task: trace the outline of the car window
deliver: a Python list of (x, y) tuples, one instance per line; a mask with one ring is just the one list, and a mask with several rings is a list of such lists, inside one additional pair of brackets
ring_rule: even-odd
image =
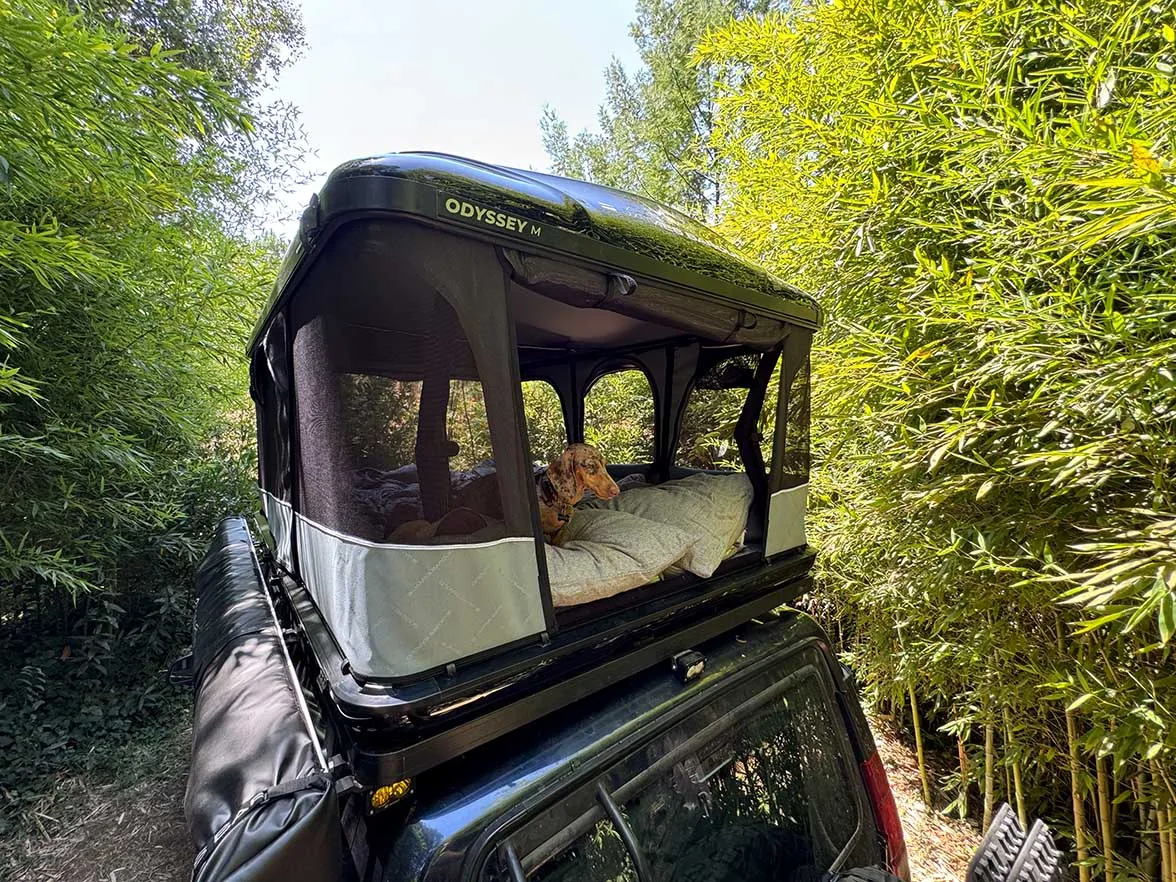
[[(786, 687), (732, 724), (730, 715), (706, 712), (650, 741), (624, 764), (627, 772), (639, 769), (627, 782), (613, 785), (614, 797), (657, 882), (788, 880), (818, 880), (833, 867), (858, 830), (859, 784), (853, 775), (846, 738), (814, 668), (807, 668), (788, 678)], [(545, 882), (595, 882), (638, 879), (637, 871), (617, 829), (597, 811), (591, 824), (566, 845), (551, 846), (561, 840), (561, 831), (552, 831), (550, 821), (536, 822), (545, 841), (537, 842), (525, 832), (516, 841), (529, 852), (523, 858), (530, 879)], [(589, 805), (553, 809), (547, 817), (583, 817)]]

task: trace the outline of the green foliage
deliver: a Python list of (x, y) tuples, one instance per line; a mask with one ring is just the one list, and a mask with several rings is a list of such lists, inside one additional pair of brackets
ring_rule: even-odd
[(558, 394), (553, 386), (545, 381), (523, 381), (522, 391), (529, 444), (532, 458), (540, 463), (547, 464), (555, 460), (567, 444), (567, 438), (562, 410)]
[[(190, 623), (190, 569), (218, 518), (247, 507), (255, 468), (243, 348), (250, 318), (273, 282), (278, 243), (238, 234), (265, 166), (250, 164), (246, 147), (254, 137), (282, 141), (285, 130), (255, 119), (248, 100), (273, 60), (240, 71), (227, 81), (188, 65), (173, 47), (130, 40), (110, 5), (88, 4), (85, 15), (55, 0), (0, 0), (0, 655), (5, 661), (0, 696), (0, 745), (7, 743), (0, 779), (18, 791), (95, 738), (114, 737), (161, 708), (159, 669)], [(268, 32), (264, 15), (246, 22), (262, 56), (269, 58), (291, 31)], [(175, 41), (203, 7), (157, 6), (160, 15), (175, 13)], [(200, 32), (202, 52), (220, 46), (218, 31)], [(0, 811), (22, 804), (10, 788)], [(221, 46), (239, 61), (240, 47)]]
[(553, 108), (546, 107), (540, 124), (553, 172), (638, 193), (675, 206), (702, 219), (712, 219), (721, 195), (721, 155), (711, 138), (714, 123), (718, 73), (709, 63), (697, 67), (690, 64), (697, 42), (709, 30), (736, 16), (762, 15), (770, 9), (788, 5), (771, 0), (637, 0), (637, 19), (630, 28), (643, 63), (636, 72), (628, 72), (615, 58), (605, 70), (607, 97), (598, 114), (599, 132), (584, 131), (572, 136)]
[[(1171, 789), (1176, 756), (1176, 721), (1163, 696), (1176, 687), (1172, 656), (1176, 617), (1176, 463), (1175, 298), (1176, 169), (1171, 159), (1176, 123), (1174, 4), (975, 0), (948, 5), (902, 0), (842, 0), (804, 5), (788, 15), (737, 21), (706, 39), (699, 58), (726, 71), (714, 139), (726, 171), (722, 224), (739, 245), (819, 295), (831, 318), (814, 365), (815, 539), (822, 552), (822, 581), (859, 667), (883, 695), (899, 700), (908, 682), (951, 730), (967, 734), (989, 722), (1005, 733), (1006, 757), (1027, 769), (1032, 802), (1062, 818), (1070, 808), (1058, 783), (1069, 770), (1063, 710), (1070, 705), (1080, 725), (1082, 787), (1094, 790), (1093, 755), (1113, 758), (1119, 795), (1132, 800)], [(1156, 847), (1145, 822), (1122, 817), (1114, 847), (1149, 871)]]
[(99, 27), (108, 25), (125, 34), (131, 42), (172, 52), (172, 57), (185, 68), (206, 72), (248, 110), (252, 124), (210, 134), (217, 150), (205, 152), (205, 159), (220, 173), (217, 187), (201, 195), (199, 206), (239, 234), (250, 231), (259, 213), (274, 211), (282, 194), (305, 182), (295, 170), (306, 148), (295, 108), (279, 101), (267, 101), (264, 96), (283, 68), (297, 58), (306, 44), (298, 6), (288, 0), (67, 0), (71, 8), (83, 13), (83, 21)]

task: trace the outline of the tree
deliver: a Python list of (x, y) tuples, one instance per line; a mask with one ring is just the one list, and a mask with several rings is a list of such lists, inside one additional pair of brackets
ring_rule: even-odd
[(4, 747), (0, 776), (10, 790), (0, 812), (0, 830), (36, 775), (59, 768), (72, 744), (109, 743), (165, 701), (148, 682), (191, 621), (188, 599), (192, 565), (218, 518), (246, 508), (253, 469), (243, 349), (251, 320), (273, 282), (278, 243), (240, 234), (245, 192), (268, 188), (264, 167), (243, 162), (243, 148), (284, 137), (248, 112), (251, 86), (184, 65), (184, 53), (132, 40), (118, 24), (102, 24), (56, 0), (0, 0), (0, 660), (0, 746)]
[(6, 186), (0, 198), (0, 315), (7, 330), (0, 446), (4, 491), (0, 496), (0, 587), (11, 591), (56, 585), (76, 592), (115, 586), (119, 555), (175, 523), (178, 515), (167, 476), (194, 454), (232, 395), (223, 367), (238, 362), (246, 300), (258, 292), (255, 264), (272, 260), (267, 246), (233, 241), (194, 203), (225, 185), (220, 174), (202, 159), (215, 153), (214, 136), (252, 127), (239, 102), (206, 74), (184, 68), (165, 52), (137, 46), (118, 33), (94, 29), (55, 3), (6, 1), (0, 20), (1, 143)]
[(540, 125), (553, 172), (640, 193), (711, 222), (722, 196), (722, 160), (711, 136), (714, 124), (717, 73), (709, 62), (697, 66), (690, 64), (697, 44), (708, 31), (736, 17), (759, 16), (782, 4), (768, 0), (639, 0), (637, 19), (630, 28), (644, 66), (630, 74), (615, 58), (605, 70), (607, 97), (599, 112), (599, 132), (583, 131), (572, 137), (554, 108), (546, 107)]
[(200, 156), (219, 176), (217, 188), (194, 195), (198, 205), (217, 214), (223, 223), (239, 233), (250, 233), (274, 210), (278, 196), (305, 182), (297, 170), (307, 150), (296, 107), (280, 101), (267, 101), (264, 96), (282, 70), (296, 59), (305, 47), (304, 28), (296, 5), (289, 0), (69, 0), (70, 7), (83, 15), (83, 21), (92, 26), (112, 28), (145, 49), (158, 45), (185, 69), (204, 71), (238, 101), (251, 120), (251, 126), (210, 133)]

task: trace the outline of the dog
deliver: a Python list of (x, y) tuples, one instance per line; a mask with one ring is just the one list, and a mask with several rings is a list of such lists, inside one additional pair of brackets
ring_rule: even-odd
[(614, 498), (621, 490), (607, 471), (607, 463), (598, 449), (587, 444), (578, 443), (567, 446), (557, 459), (550, 463), (545, 473), (539, 476), (536, 483), (539, 502), (541, 528), (548, 542), (555, 545), (558, 535), (571, 519), (576, 504), (582, 500), (586, 490), (603, 499)]
[[(607, 472), (607, 464), (599, 450), (588, 444), (570, 444), (536, 479), (536, 491), (539, 503), (541, 528), (547, 542), (558, 545), (558, 535), (570, 520), (575, 506), (588, 490), (602, 499), (614, 498), (621, 491)], [(469, 483), (455, 498), (456, 507), (440, 521), (413, 520), (403, 523), (385, 537), (392, 541), (419, 542), (446, 535), (467, 535), (488, 525), (487, 517), (501, 517), (496, 476), (492, 472)]]

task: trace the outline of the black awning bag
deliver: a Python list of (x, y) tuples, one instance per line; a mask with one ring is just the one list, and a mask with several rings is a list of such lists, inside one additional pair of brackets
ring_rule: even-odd
[(193, 882), (289, 882), (300, 879), (332, 880), (341, 878), (343, 857), (337, 797), (271, 603), (266, 593), (249, 529), (242, 518), (224, 520), (197, 572), (197, 605), (193, 652), (195, 690), (192, 759), (185, 801), (187, 824), (198, 850), (193, 872)]

